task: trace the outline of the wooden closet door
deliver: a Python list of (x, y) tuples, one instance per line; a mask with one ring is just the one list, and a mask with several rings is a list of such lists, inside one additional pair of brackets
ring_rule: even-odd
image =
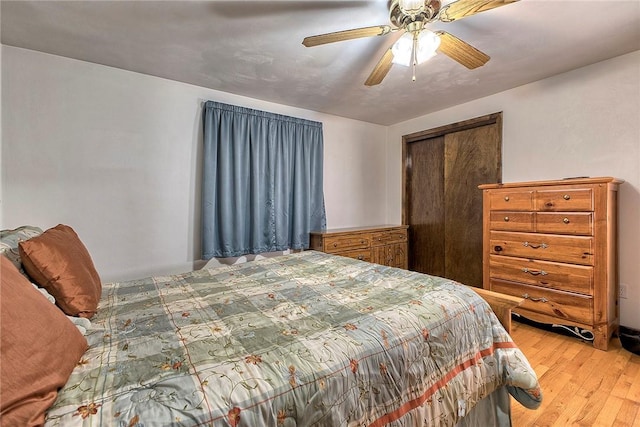
[(468, 285), (482, 287), (482, 194), (478, 187), (481, 183), (501, 182), (501, 112), (491, 115), (422, 132), (404, 137), (404, 172), (403, 223), (409, 224), (409, 269), (452, 279)]
[(421, 272), (444, 277), (446, 272), (445, 265), (445, 208), (444, 161), (445, 157), (444, 144), (444, 135), (423, 141), (407, 145), (407, 155), (409, 162), (406, 168), (406, 187), (408, 191), (408, 203), (406, 203), (406, 220), (402, 222), (409, 225), (408, 233), (409, 249), (409, 270)]

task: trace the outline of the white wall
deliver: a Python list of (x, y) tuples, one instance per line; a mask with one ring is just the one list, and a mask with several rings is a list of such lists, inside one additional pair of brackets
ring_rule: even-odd
[(327, 219), (329, 228), (386, 223), (386, 157), (386, 127), (266, 102), (113, 68), (2, 45), (2, 111), (3, 115), (2, 168), (2, 189), (4, 197), (0, 212), (3, 217), (0, 228), (11, 228), (26, 224), (35, 225), (45, 229), (60, 223), (72, 225), (88, 248), (103, 280), (107, 281), (189, 270), (200, 255), (200, 214), (201, 108), (204, 100), (214, 100), (323, 122), (325, 146), (324, 172)]
[(612, 176), (626, 180), (619, 190), (620, 228), (620, 282), (628, 285), (628, 299), (621, 299), (621, 324), (640, 329), (640, 228), (640, 50), (632, 53), (448, 109), (389, 127), (387, 179), (389, 192), (388, 201), (388, 218), (390, 222), (401, 221), (401, 141), (403, 135), (496, 112), (503, 111), (503, 182), (509, 182), (560, 178), (574, 176)]

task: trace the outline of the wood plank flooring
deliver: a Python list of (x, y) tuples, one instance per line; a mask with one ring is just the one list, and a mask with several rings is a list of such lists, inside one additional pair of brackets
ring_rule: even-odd
[(547, 331), (513, 321), (511, 335), (526, 356), (538, 376), (543, 391), (543, 402), (540, 408), (534, 411), (525, 408), (512, 398), (512, 422), (514, 427), (563, 427), (567, 426), (602, 427), (640, 426), (640, 357), (622, 348), (618, 339), (613, 339), (607, 352), (595, 349), (592, 345), (578, 339)]

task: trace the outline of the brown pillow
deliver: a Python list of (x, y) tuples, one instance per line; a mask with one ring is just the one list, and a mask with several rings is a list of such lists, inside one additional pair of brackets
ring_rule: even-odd
[(101, 282), (88, 251), (72, 228), (61, 224), (46, 231), (41, 235), (19, 243), (19, 247), (24, 269), (36, 284), (46, 289), (55, 299), (58, 306), (68, 315), (90, 318), (96, 313), (101, 293)]
[(39, 292), (30, 283), (6, 257), (0, 257), (0, 354), (1, 358), (0, 371), (0, 418), (3, 426), (34, 426), (43, 424), (46, 410), (52, 405), (56, 398), (58, 389), (65, 385), (72, 371), (87, 348), (87, 341), (62, 311), (52, 304)]

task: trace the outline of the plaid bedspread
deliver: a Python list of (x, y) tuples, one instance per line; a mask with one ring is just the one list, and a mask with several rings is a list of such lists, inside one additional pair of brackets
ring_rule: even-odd
[(311, 251), (237, 265), (104, 285), (99, 311), (87, 336), (90, 346), (46, 417), (48, 426), (310, 426), (453, 425), (481, 399), (503, 385), (527, 407), (538, 407), (541, 397), (536, 375), (484, 301), (470, 289), (445, 279)]

